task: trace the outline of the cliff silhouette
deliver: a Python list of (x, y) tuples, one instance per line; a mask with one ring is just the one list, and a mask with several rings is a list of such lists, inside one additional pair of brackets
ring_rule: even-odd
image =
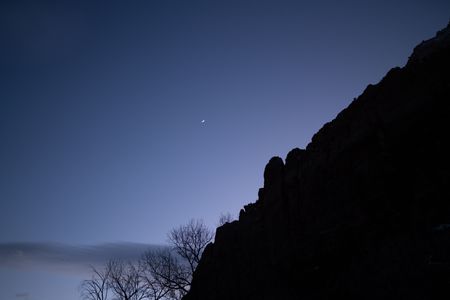
[(183, 300), (231, 299), (328, 299), (338, 297), (345, 299), (442, 299), (450, 297), (450, 125), (450, 24), (433, 38), (417, 45), (404, 68), (392, 68), (378, 84), (370, 86), (332, 121), (326, 124), (313, 137), (306, 149), (292, 149), (284, 161), (278, 157), (272, 158), (264, 169), (264, 187), (259, 190), (257, 202), (246, 205), (241, 211), (238, 220), (217, 228), (215, 241), (207, 246), (194, 276), (191, 289)]

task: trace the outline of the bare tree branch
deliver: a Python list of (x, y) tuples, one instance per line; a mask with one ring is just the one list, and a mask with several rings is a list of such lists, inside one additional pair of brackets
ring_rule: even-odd
[(194, 272), (199, 262), (204, 249), (213, 239), (213, 232), (206, 226), (202, 220), (195, 220), (191, 219), (186, 225), (182, 225), (177, 228), (171, 230), (168, 236), (169, 240), (173, 245), (177, 253), (183, 258), (187, 260), (191, 270), (191, 275)]
[(219, 218), (218, 226), (221, 226), (227, 223), (231, 223), (233, 220), (234, 219), (231, 213), (227, 212), (228, 213), (221, 213), (220, 217)]
[(143, 281), (138, 268), (134, 264), (130, 263), (125, 263), (121, 261), (117, 260), (110, 260), (107, 267), (109, 271), (109, 278), (108, 282), (109, 286), (113, 292), (119, 299), (124, 300), (141, 300), (146, 298), (147, 292), (147, 288)]
[(201, 220), (192, 220), (186, 224), (170, 231), (168, 237), (173, 248), (152, 250), (145, 253), (140, 260), (138, 264), (128, 263), (118, 260), (110, 260), (104, 270), (93, 269), (92, 279), (83, 281), (81, 285), (83, 300), (109, 300), (109, 293), (114, 295), (114, 300), (180, 300), (190, 289), (193, 274), (199, 262), (205, 246), (213, 240), (213, 234)]
[(168, 249), (164, 249), (160, 250), (147, 251), (142, 258), (142, 270), (144, 270), (143, 274), (145, 274), (146, 282), (150, 283), (152, 287), (151, 289), (154, 290), (152, 295), (153, 299), (181, 299), (182, 296), (186, 294), (189, 289), (191, 280), (191, 274), (188, 267), (180, 261), (180, 258), (175, 255)]
[(91, 267), (93, 274), (91, 279), (83, 281), (80, 287), (81, 289), (81, 293), (82, 299), (89, 300), (108, 300), (108, 290), (109, 269), (105, 268), (101, 270), (97, 269), (93, 266)]

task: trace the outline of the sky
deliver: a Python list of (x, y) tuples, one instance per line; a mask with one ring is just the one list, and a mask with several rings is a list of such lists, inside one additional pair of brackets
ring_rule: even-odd
[[(74, 288), (66, 292), (87, 273), (76, 268), (77, 264), (96, 261), (88, 255), (57, 268), (57, 259), (42, 260), (36, 253), (46, 253), (46, 257), (59, 257), (61, 251), (68, 257), (78, 257), (75, 250), (81, 247), (104, 249), (104, 245), (116, 245), (126, 253), (135, 245), (165, 245), (167, 231), (193, 218), (201, 218), (212, 228), (217, 224), (220, 214), (229, 212), (236, 217), (242, 206), (257, 199), (257, 189), (263, 185), (263, 168), (272, 156), (285, 157), (293, 147), (304, 148), (322, 125), (331, 120), (370, 84), (377, 83), (391, 67), (404, 65), (416, 45), (447, 25), (450, 17), (450, 2), (437, 0), (409, 1), (344, 1), (234, 0), (220, 1), (174, 0), (44, 1), (2, 0), (0, 7), (0, 299), (63, 299), (79, 299)], [(13, 262), (25, 254), (28, 260), (19, 264)], [(58, 289), (50, 288), (52, 282), (61, 282)], [(106, 258), (112, 252), (104, 250)]]

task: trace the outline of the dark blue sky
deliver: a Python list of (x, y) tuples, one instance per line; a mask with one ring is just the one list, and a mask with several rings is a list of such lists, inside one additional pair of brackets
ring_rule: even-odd
[(1, 242), (24, 241), (50, 241), (76, 243), (90, 243), (119, 240), (162, 243), (169, 229), (193, 217), (201, 217), (213, 226), (221, 212), (237, 213), (242, 205), (255, 200), (265, 164), (272, 155), (285, 156), (291, 148), (306, 145), (314, 132), (331, 119), (370, 83), (375, 83), (392, 67), (404, 64), (414, 45), (446, 25), (449, 17), (450, 5), (444, 1), (339, 1), (158, 1), (14, 1), (1, 2), (1, 98), (0, 214)]
[(106, 1), (31, 1), (12, 0), (0, 2), (0, 243), (23, 242), (57, 242), (73, 244), (91, 244), (120, 241), (143, 243), (165, 243), (167, 231), (191, 218), (202, 218), (211, 226), (215, 225), (221, 212), (237, 214), (242, 205), (256, 200), (266, 162), (274, 155), (284, 157), (293, 147), (305, 147), (314, 133), (363, 91), (367, 84), (378, 82), (391, 67), (404, 65), (414, 46), (447, 25), (450, 15), (450, 2), (434, 0), (412, 1), (263, 1), (112, 0)]

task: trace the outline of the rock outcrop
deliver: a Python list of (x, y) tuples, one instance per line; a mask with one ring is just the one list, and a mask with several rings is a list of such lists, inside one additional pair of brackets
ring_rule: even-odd
[(228, 299), (327, 299), (339, 297), (346, 299), (444, 299), (450, 296), (450, 113), (450, 25), (431, 39), (417, 46), (405, 67), (392, 69), (377, 85), (371, 85), (331, 122), (324, 125), (305, 149), (293, 149), (284, 161), (278, 157), (271, 158), (264, 171), (264, 187), (260, 189), (257, 202), (244, 206), (238, 220), (218, 227), (214, 243), (207, 246), (194, 276), (192, 287), (185, 300)]

